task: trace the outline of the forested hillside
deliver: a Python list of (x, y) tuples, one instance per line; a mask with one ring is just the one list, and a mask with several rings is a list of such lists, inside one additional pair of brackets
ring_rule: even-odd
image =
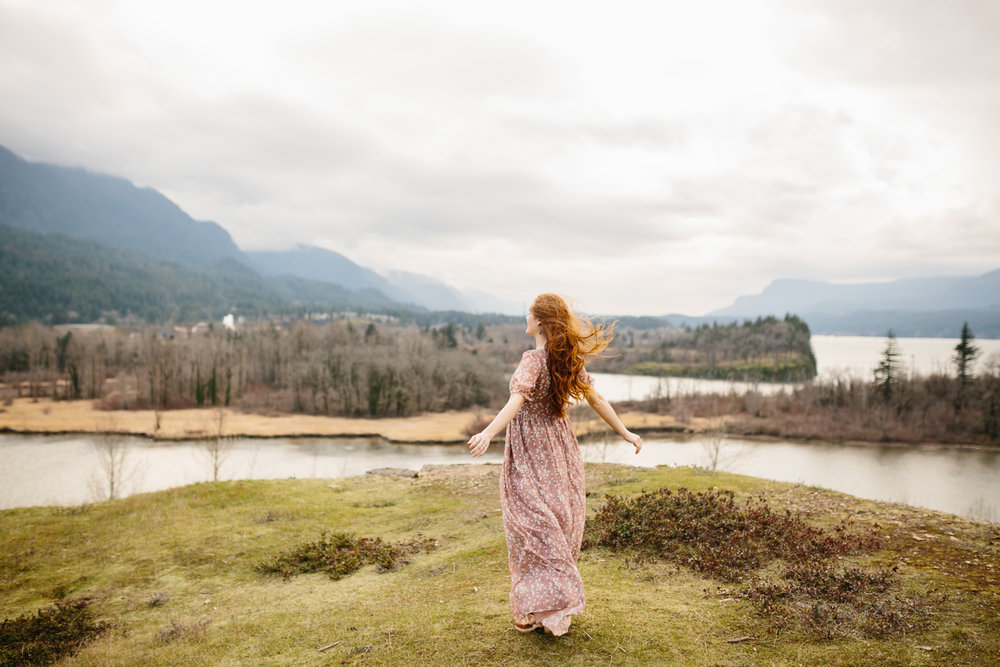
[(281, 314), (303, 314), (311, 309), (396, 309), (402, 307), (373, 289), (354, 292), (335, 285), (284, 276), (265, 279), (234, 259), (223, 259), (204, 269), (191, 269), (169, 261), (155, 259), (138, 251), (72, 238), (59, 234), (37, 234), (0, 225), (0, 327), (30, 320), (52, 323), (114, 322), (123, 318), (149, 322), (216, 320), (229, 313), (255, 318)]
[(60, 233), (74, 238), (87, 239), (118, 247), (131, 248), (192, 267), (206, 266), (222, 258), (245, 259), (225, 229), (215, 223), (194, 220), (172, 201), (153, 189), (137, 187), (125, 179), (91, 172), (83, 169), (28, 162), (0, 145), (0, 224), (39, 233)]

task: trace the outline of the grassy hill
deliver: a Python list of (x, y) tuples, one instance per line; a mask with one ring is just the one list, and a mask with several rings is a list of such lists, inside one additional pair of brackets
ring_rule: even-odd
[[(607, 496), (633, 496), (654, 488), (731, 489), (739, 506), (753, 494), (782, 516), (785, 508), (829, 536), (842, 519), (853, 519), (850, 531), (866, 531), (878, 522), (881, 548), (836, 559), (837, 567), (856, 566), (870, 572), (897, 565), (886, 590), (856, 608), (822, 598), (794, 600), (797, 617), (782, 621), (746, 593), (763, 596), (767, 588), (750, 576), (736, 583), (703, 576), (684, 563), (594, 546), (584, 550), (579, 564), (587, 590), (587, 609), (563, 638), (516, 633), (507, 607), (508, 579), (497, 487), (498, 465), (442, 467), (412, 479), (367, 476), (340, 480), (289, 480), (206, 483), (75, 508), (29, 508), (0, 512), (0, 616), (10, 630), (21, 616), (65, 601), (90, 599), (85, 620), (98, 630), (66, 664), (382, 664), (988, 664), (1000, 654), (1000, 527), (933, 512), (858, 499), (818, 489), (688, 469), (641, 469), (588, 463), (588, 504), (591, 515), (609, 502)], [(282, 577), (262, 573), (256, 566), (318, 539), (323, 532), (380, 537), (388, 543), (433, 539), (437, 547), (408, 555), (410, 561), (382, 574), (369, 564), (338, 581), (322, 573)], [(777, 561), (745, 574), (775, 582), (781, 567)], [(893, 623), (883, 630), (843, 617), (845, 613)], [(845, 597), (868, 584), (862, 578), (843, 582)]]

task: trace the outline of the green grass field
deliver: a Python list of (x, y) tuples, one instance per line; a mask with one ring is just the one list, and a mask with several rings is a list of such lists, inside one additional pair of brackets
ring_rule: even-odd
[[(498, 465), (458, 466), (431, 470), (415, 479), (370, 476), (338, 480), (294, 480), (206, 483), (75, 508), (27, 508), (0, 512), (0, 617), (11, 621), (64, 600), (89, 599), (92, 618), (108, 626), (64, 662), (71, 665), (490, 664), (669, 664), (698, 665), (813, 664), (995, 664), (1000, 658), (1000, 526), (902, 506), (866, 501), (823, 490), (687, 468), (640, 469), (588, 463), (588, 504), (592, 514), (612, 495), (630, 495), (657, 488), (732, 489), (739, 497), (761, 493), (771, 508), (799, 513), (812, 525), (830, 527), (848, 517), (860, 528), (880, 524), (884, 545), (876, 552), (845, 557), (843, 562), (871, 567), (898, 564), (893, 595), (920, 607), (921, 629), (882, 636), (826, 636), (795, 625), (769, 632), (775, 623), (735, 593), (739, 586), (711, 580), (673, 562), (638, 559), (600, 547), (584, 550), (579, 564), (587, 592), (587, 610), (562, 638), (516, 633), (507, 607), (508, 579), (497, 484)], [(410, 563), (384, 573), (369, 565), (337, 581), (324, 574), (304, 574), (285, 579), (260, 573), (255, 566), (325, 532), (377, 537), (392, 542), (431, 538), (437, 547), (411, 555)]]

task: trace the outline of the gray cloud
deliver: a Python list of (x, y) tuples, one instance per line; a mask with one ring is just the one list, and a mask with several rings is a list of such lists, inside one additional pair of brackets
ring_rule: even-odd
[[(439, 7), (400, 10), (377, 3), (346, 16), (332, 6), (292, 7), (273, 31), (256, 9), (236, 16), (243, 50), (227, 51), (228, 24), (198, 26), (219, 40), (217, 58), (186, 50), (192, 37), (156, 32), (161, 47), (149, 46), (108, 4), (0, 6), (0, 95), (17, 102), (0, 106), (0, 143), (31, 159), (86, 166), (160, 189), (195, 217), (220, 221), (246, 249), (317, 242), (380, 269), (424, 270), (453, 283), (524, 301), (541, 285), (583, 297), (589, 308), (611, 312), (705, 312), (779, 277), (843, 279), (990, 271), (999, 255), (1000, 173), (1000, 44), (996, 3), (866, 2), (783, 2), (781, 11), (768, 15), (780, 40), (741, 41), (739, 49), (767, 46), (757, 57), (762, 70), (738, 70), (755, 81), (727, 78), (722, 64), (737, 69), (746, 53), (714, 54), (727, 43), (723, 33), (704, 36), (714, 47), (682, 52), (647, 31), (633, 50), (628, 31), (618, 34), (525, 13), (523, 27), (509, 16), (502, 24)], [(678, 16), (630, 7), (630, 30)], [(560, 26), (550, 40), (538, 20)]]

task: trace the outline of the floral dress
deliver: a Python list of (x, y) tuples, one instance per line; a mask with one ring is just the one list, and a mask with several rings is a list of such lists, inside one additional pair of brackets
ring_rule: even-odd
[[(506, 429), (503, 467), (500, 482), (501, 503), (511, 580), (510, 607), (517, 623), (528, 622), (543, 626), (555, 635), (565, 634), (569, 627), (571, 615), (584, 612), (584, 586), (577, 567), (585, 520), (585, 489), (582, 457), (569, 418), (557, 416), (546, 399), (550, 383), (546, 362), (546, 353), (543, 349), (526, 351), (510, 381), (510, 391), (524, 396), (525, 402)], [(584, 369), (581, 380), (592, 386), (593, 381)]]

